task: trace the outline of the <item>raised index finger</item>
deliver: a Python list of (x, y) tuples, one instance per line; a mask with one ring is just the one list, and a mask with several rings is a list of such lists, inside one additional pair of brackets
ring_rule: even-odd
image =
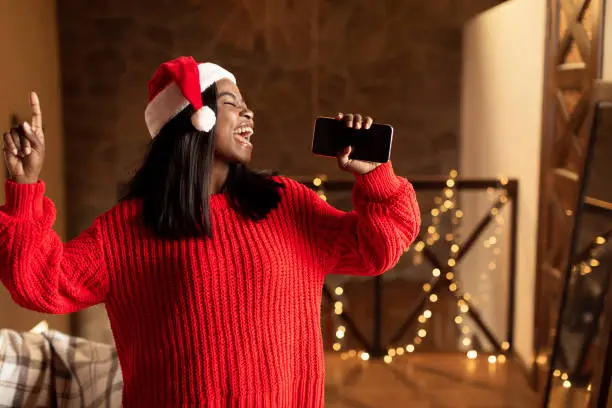
[(30, 103), (32, 114), (32, 130), (35, 132), (42, 128), (42, 115), (38, 96), (36, 92), (31, 92), (30, 97)]

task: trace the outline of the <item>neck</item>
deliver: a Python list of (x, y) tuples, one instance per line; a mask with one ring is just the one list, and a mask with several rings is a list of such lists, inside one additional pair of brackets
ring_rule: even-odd
[(211, 173), (211, 194), (217, 194), (221, 192), (227, 180), (229, 173), (229, 164), (223, 161), (215, 159), (212, 166)]

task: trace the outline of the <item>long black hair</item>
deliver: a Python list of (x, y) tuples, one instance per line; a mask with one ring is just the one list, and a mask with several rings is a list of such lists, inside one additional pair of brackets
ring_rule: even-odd
[[(126, 186), (126, 190), (121, 200), (142, 199), (142, 215), (144, 223), (159, 237), (175, 239), (206, 236), (211, 237), (211, 230), (209, 201), (211, 194), (211, 172), (215, 151), (215, 126), (208, 132), (202, 132), (195, 129), (189, 120), (195, 109), (189, 105), (166, 124), (155, 138), (151, 141), (143, 164)], [(252, 171), (242, 164), (230, 164), (230, 169), (223, 193), (228, 195), (233, 206), (244, 217), (255, 221), (264, 219), (278, 204), (281, 199), (280, 189), (284, 186), (272, 178), (273, 173)], [(216, 88), (213, 84), (202, 93), (203, 103), (217, 112)]]

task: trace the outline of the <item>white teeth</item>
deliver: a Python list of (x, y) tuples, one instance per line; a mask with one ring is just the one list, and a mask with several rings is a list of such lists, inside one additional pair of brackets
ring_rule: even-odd
[(234, 130), (234, 134), (235, 134), (240, 136), (248, 142), (250, 141), (250, 137), (252, 136), (254, 132), (252, 127), (244, 126), (241, 127)]

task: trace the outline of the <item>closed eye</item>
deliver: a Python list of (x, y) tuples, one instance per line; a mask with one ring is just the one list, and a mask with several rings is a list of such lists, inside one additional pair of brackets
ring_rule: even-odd
[(224, 102), (224, 104), (230, 105), (236, 107), (238, 106), (234, 103), (232, 102)]

